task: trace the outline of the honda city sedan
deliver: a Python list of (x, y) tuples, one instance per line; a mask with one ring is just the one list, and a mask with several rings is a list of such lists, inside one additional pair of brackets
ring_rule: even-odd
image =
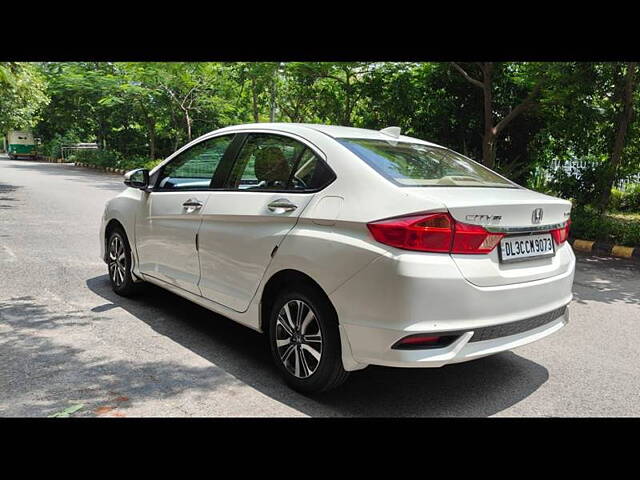
[(509, 350), (546, 337), (566, 325), (576, 259), (568, 242), (571, 203), (526, 189), (470, 159), (443, 146), (400, 134), (400, 128), (390, 127), (380, 131), (328, 125), (267, 123), (232, 126), (208, 133), (187, 144), (152, 170), (138, 169), (125, 174), (126, 189), (106, 204), (100, 230), (101, 252), (115, 293), (131, 295), (142, 281), (152, 283), (266, 335), (276, 365), (291, 388), (308, 393), (325, 391), (340, 385), (351, 372), (372, 365), (399, 367), (440, 367)]

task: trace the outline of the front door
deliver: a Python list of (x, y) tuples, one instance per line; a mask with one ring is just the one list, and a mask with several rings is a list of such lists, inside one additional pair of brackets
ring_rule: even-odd
[(143, 209), (143, 214), (136, 219), (136, 245), (138, 254), (140, 271), (144, 274), (164, 281), (188, 291), (200, 295), (198, 284), (200, 276), (200, 268), (196, 242), (196, 237), (210, 194), (212, 180), (234, 136), (226, 135), (202, 141), (181, 152), (161, 168), (155, 180), (153, 189), (147, 196), (147, 202)]

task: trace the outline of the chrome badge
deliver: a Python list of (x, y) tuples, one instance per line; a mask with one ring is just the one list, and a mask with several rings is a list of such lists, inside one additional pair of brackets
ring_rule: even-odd
[(501, 222), (502, 216), (498, 215), (466, 215), (465, 219), (473, 223), (483, 225), (496, 225)]
[(537, 208), (533, 210), (532, 215), (532, 223), (535, 224), (540, 224), (543, 218), (543, 209), (541, 208)]

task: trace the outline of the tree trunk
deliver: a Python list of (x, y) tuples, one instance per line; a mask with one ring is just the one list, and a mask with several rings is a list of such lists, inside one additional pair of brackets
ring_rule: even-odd
[(633, 117), (633, 96), (635, 85), (635, 81), (637, 62), (629, 62), (627, 65), (627, 71), (624, 80), (624, 88), (622, 96), (622, 109), (619, 115), (617, 123), (617, 128), (609, 165), (598, 204), (598, 210), (602, 213), (606, 210), (611, 196), (611, 190), (617, 178), (618, 171), (622, 161), (622, 156), (625, 145), (626, 134)]
[(504, 118), (494, 125), (493, 112), (493, 96), (492, 85), (494, 64), (490, 62), (479, 64), (483, 74), (482, 82), (472, 77), (456, 63), (452, 62), (453, 67), (460, 72), (466, 80), (483, 91), (484, 127), (484, 133), (482, 139), (483, 158), (482, 163), (489, 168), (493, 168), (495, 164), (497, 138), (508, 124), (519, 115), (528, 109), (535, 100), (540, 91), (543, 83), (543, 79), (539, 80), (530, 93), (523, 101), (509, 112)]
[(482, 163), (487, 167), (493, 169), (495, 165), (495, 159), (496, 151), (495, 153), (496, 140), (495, 135), (492, 134), (490, 130), (489, 131), (485, 130), (485, 133), (483, 137), (483, 158)]
[[(276, 80), (274, 77), (272, 80), (270, 91), (270, 121), (272, 124), (275, 120), (276, 100)], [(277, 70), (276, 73), (277, 75)]]
[(251, 82), (252, 84), (252, 106), (254, 123), (258, 123), (259, 121), (258, 95), (255, 78), (252, 78)]
[(156, 156), (156, 142), (155, 125), (155, 121), (152, 119), (148, 119), (148, 124), (147, 122), (149, 138), (150, 156), (150, 160), (155, 160)]
[(493, 64), (487, 63), (482, 67), (483, 75), (484, 121), (483, 152), (483, 164), (489, 168), (493, 168), (495, 163), (495, 148), (496, 132), (493, 123), (493, 97), (492, 84)]
[(189, 111), (185, 109), (185, 120), (187, 131), (187, 135), (188, 141), (189, 143), (192, 139), (192, 121), (189, 115)]

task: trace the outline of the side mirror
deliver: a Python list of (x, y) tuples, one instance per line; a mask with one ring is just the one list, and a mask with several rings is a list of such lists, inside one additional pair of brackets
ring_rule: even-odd
[(144, 190), (149, 186), (149, 170), (144, 168), (138, 168), (125, 173), (124, 178), (124, 184), (131, 187), (139, 189)]

